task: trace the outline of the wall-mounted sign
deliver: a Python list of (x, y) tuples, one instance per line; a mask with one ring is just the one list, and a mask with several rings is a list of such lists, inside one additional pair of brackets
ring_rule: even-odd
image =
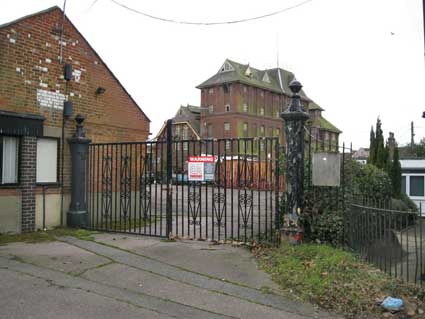
[(215, 160), (214, 156), (190, 156), (188, 159), (188, 181), (199, 181), (201, 182), (206, 181), (210, 181), (214, 180), (215, 166)]

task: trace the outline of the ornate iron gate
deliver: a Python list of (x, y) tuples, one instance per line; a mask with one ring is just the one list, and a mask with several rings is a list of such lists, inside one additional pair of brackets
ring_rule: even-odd
[[(89, 150), (87, 177), (87, 203), (89, 215), (89, 228), (98, 230), (129, 233), (163, 237), (175, 236), (182, 238), (247, 241), (256, 240), (273, 240), (279, 223), (279, 199), (284, 187), (283, 177), (279, 171), (278, 159), (279, 145), (278, 138), (250, 138), (207, 140), (176, 140), (144, 142), (91, 144)], [(208, 156), (214, 155), (214, 168), (213, 177), (206, 181), (192, 182), (188, 174), (188, 157), (193, 156)]]

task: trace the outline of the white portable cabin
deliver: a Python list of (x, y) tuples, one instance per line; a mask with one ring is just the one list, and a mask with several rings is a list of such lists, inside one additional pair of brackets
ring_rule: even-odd
[(414, 158), (412, 159), (404, 159), (400, 160), (402, 171), (402, 191), (408, 195), (415, 203), (421, 210), (421, 215), (425, 217), (425, 158)]

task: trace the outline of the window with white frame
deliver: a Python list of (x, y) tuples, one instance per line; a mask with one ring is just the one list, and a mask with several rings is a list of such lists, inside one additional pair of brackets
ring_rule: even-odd
[(261, 126), (260, 129), (260, 135), (263, 136), (264, 136), (265, 132), (265, 126)]
[(248, 124), (249, 123), (245, 122), (243, 124), (243, 136), (246, 137), (248, 136)]
[(213, 94), (214, 93), (214, 89), (212, 88), (211, 88), (208, 90), (209, 94)]
[(0, 167), (1, 171), (0, 177), (1, 184), (17, 184), (18, 182), (19, 145), (19, 138), (15, 137), (4, 136), (0, 136), (0, 149), (1, 155), (0, 157), (1, 163)]
[(243, 105), (243, 112), (246, 112), (244, 113), (248, 112), (248, 106), (245, 102)]
[(260, 110), (260, 115), (264, 116), (265, 113), (264, 108), (265, 107), (261, 107)]
[(209, 113), (213, 113), (214, 109), (214, 106), (213, 105), (209, 105), (208, 108)]
[(425, 195), (424, 192), (424, 176), (410, 176), (409, 179), (409, 195), (415, 197), (422, 197)]
[(183, 127), (182, 139), (185, 140), (189, 139), (188, 132), (188, 127), (186, 126)]
[(230, 129), (230, 123), (226, 122), (224, 124), (224, 129), (225, 131), (229, 131)]
[(230, 140), (226, 140), (225, 146), (226, 148), (226, 150), (230, 150), (231, 145), (231, 141)]
[(58, 183), (58, 144), (59, 140), (55, 138), (38, 138), (37, 141), (37, 153), (36, 176), (36, 183)]
[(226, 112), (230, 112), (230, 105), (228, 104), (226, 105), (225, 106), (225, 110)]

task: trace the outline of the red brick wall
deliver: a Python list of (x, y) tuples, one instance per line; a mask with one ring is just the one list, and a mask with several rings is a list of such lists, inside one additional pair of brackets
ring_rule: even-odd
[[(201, 89), (201, 137), (207, 137), (207, 132), (206, 128), (208, 124), (213, 125), (213, 137), (219, 138), (244, 137), (244, 133), (241, 130), (243, 123), (248, 123), (248, 129), (247, 137), (258, 136), (260, 126), (265, 125), (265, 136), (275, 135), (275, 131), (278, 127), (281, 133), (279, 137), (283, 138), (284, 132), (284, 125), (280, 117), (276, 117), (277, 113), (289, 103), (290, 98), (285, 95), (238, 83), (232, 83), (228, 93), (224, 93), (223, 86), (220, 85), (210, 88)], [(231, 125), (231, 131), (224, 131), (223, 126), (226, 121)], [(207, 109), (209, 105), (215, 106), (211, 115)], [(248, 112), (243, 111), (243, 104), (248, 104)], [(225, 111), (226, 104), (230, 105), (230, 112)], [(260, 108), (264, 108), (264, 115), (260, 115)], [(269, 133), (272, 128), (272, 134)]]
[[(4, 27), (0, 29), (0, 109), (13, 112), (37, 114), (47, 117), (44, 126), (60, 128), (62, 124), (62, 110), (45, 106), (46, 99), (37, 100), (37, 90), (49, 91), (51, 96), (68, 95), (73, 104), (74, 116), (79, 113), (83, 114), (86, 118), (85, 125), (87, 136), (96, 142), (133, 141), (144, 141), (148, 138), (149, 128), (149, 120), (126, 92), (99, 57), (67, 19), (65, 23), (65, 30), (63, 38), (63, 63), (72, 64), (73, 70), (81, 73), (80, 80), (76, 81), (75, 77), (67, 84), (63, 77), (63, 65), (58, 62), (60, 29), (62, 18), (62, 12), (57, 8), (44, 13), (30, 17)], [(65, 172), (64, 176), (66, 189), (70, 184), (69, 173), (70, 175), (69, 147), (65, 141)], [(66, 139), (74, 134), (75, 126), (74, 120), (68, 120), (65, 127), (65, 133)], [(96, 95), (95, 91), (100, 86), (107, 90), (103, 95)], [(59, 100), (58, 105), (63, 104)]]

